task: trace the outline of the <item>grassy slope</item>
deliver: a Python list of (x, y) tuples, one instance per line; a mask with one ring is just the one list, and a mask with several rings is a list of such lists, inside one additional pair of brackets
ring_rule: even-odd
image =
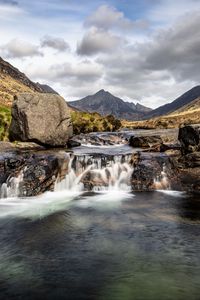
[(154, 118), (147, 120), (135, 122), (131, 122), (123, 121), (122, 123), (123, 127), (132, 128), (141, 128), (148, 129), (153, 128), (151, 129), (158, 128), (174, 128), (178, 127), (183, 124), (196, 124), (200, 123), (200, 98), (197, 98), (189, 104), (174, 112), (168, 115)]
[(4, 106), (10, 107), (12, 104), (13, 96), (19, 93), (26, 92), (34, 93), (34, 91), (27, 86), (21, 83), (21, 82), (14, 79), (10, 76), (7, 74), (0, 73), (0, 104)]
[(114, 131), (118, 130), (121, 126), (121, 122), (117, 119), (110, 115), (105, 117), (104, 117), (97, 113), (91, 113), (76, 111), (71, 111), (71, 114), (74, 131), (74, 134), (87, 133), (91, 132), (104, 131)]

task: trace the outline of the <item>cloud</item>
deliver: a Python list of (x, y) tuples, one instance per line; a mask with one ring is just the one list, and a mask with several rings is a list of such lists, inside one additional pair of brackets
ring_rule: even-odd
[(1, 4), (6, 5), (14, 5), (14, 6), (19, 4), (18, 1), (14, 0), (0, 0), (0, 6)]
[(161, 31), (157, 37), (146, 47), (147, 51), (146, 56), (146, 65), (148, 69), (153, 70), (168, 70), (176, 78), (181, 80), (192, 79), (198, 81), (199, 79), (199, 73), (200, 63), (199, 59), (200, 53), (200, 31), (196, 29), (200, 27), (200, 13), (190, 14), (185, 16), (181, 18), (179, 22), (175, 24), (175, 26), (169, 29)]
[(43, 55), (42, 52), (39, 51), (38, 46), (34, 45), (33, 44), (26, 41), (17, 39), (13, 39), (6, 44), (1, 47), (3, 54), (6, 58), (20, 58), (37, 56), (41, 56)]
[(109, 53), (113, 50), (118, 48), (123, 42), (122, 38), (121, 38), (110, 33), (102, 29), (98, 29), (94, 27), (93, 26), (84, 36), (81, 42), (79, 43), (78, 44), (77, 49), (77, 53), (80, 55), (86, 55), (90, 56), (91, 55), (95, 55), (99, 53)]
[(62, 52), (70, 49), (69, 45), (63, 38), (59, 38), (47, 35), (43, 37), (41, 41), (41, 47), (47, 47), (52, 48), (59, 51), (60, 52)]
[(9, 1), (2, 1), (0, 0), (0, 11), (1, 21), (7, 20), (11, 21), (9, 20), (13, 21), (13, 18), (21, 17), (25, 15), (26, 13), (20, 6), (19, 8), (18, 2), (13, 0)]
[(44, 79), (52, 81), (63, 82), (66, 86), (66, 83), (67, 85), (69, 80), (74, 80), (72, 81), (77, 82), (77, 87), (79, 86), (80, 88), (81, 83), (86, 82), (88, 85), (88, 82), (92, 81), (93, 82), (101, 78), (103, 72), (102, 68), (99, 64), (91, 62), (91, 61), (86, 60), (75, 64), (69, 63), (71, 62), (67, 62), (60, 64), (53, 64), (50, 66), (46, 65), (45, 67), (39, 69), (37, 66), (30, 66), (28, 72), (31, 77)]
[(96, 28), (100, 28), (106, 30), (113, 28), (119, 28), (117, 29), (127, 30), (135, 28), (140, 28), (144, 29), (148, 26), (147, 22), (143, 20), (139, 20), (133, 21), (125, 17), (123, 12), (119, 11), (114, 7), (107, 5), (102, 5), (86, 19), (85, 24), (84, 22), (85, 27), (90, 27), (95, 26)]

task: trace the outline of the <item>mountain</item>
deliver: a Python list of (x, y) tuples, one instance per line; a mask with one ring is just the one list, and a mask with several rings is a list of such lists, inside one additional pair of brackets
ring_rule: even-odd
[(179, 109), (171, 113), (170, 115), (175, 115), (179, 114), (180, 115), (193, 113), (199, 111), (199, 119), (200, 117), (200, 97), (197, 98), (191, 102), (189, 104), (185, 105)]
[(59, 95), (60, 94), (53, 89), (53, 88), (46, 84), (41, 84), (38, 82), (35, 84), (40, 88), (46, 93), (50, 93)]
[(97, 112), (103, 116), (111, 114), (117, 118), (122, 119), (131, 120), (136, 119), (134, 120), (140, 119), (140, 118), (145, 116), (151, 109), (145, 107), (139, 104), (129, 103), (130, 102), (125, 102), (121, 99), (102, 89), (102, 90), (98, 91), (96, 94), (88, 96), (80, 100), (70, 102), (69, 105), (73, 108), (83, 111), (90, 112)]
[(190, 104), (192, 101), (199, 97), (200, 97), (200, 86), (196, 86), (179, 97), (175, 100), (170, 103), (164, 105), (157, 108), (153, 110), (149, 113), (147, 115), (145, 118), (146, 119), (154, 118), (155, 117), (165, 115), (172, 113), (177, 110), (180, 109), (186, 105)]
[(11, 106), (12, 104), (13, 96), (18, 93), (28, 92), (31, 93), (39, 92), (40, 93), (56, 93), (51, 87), (37, 83), (35, 83), (28, 78), (25, 74), (21, 72), (16, 68), (9, 63), (4, 60), (0, 57), (0, 104), (2, 104), (6, 106)]

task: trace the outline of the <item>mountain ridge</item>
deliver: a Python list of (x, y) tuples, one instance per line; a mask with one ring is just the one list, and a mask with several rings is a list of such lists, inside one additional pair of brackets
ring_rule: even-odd
[(193, 101), (199, 97), (200, 97), (200, 85), (197, 85), (186, 92), (171, 102), (161, 106), (151, 111), (146, 117), (148, 119), (156, 117), (170, 114), (179, 109), (180, 109), (186, 105), (190, 104)]
[(103, 88), (96, 93), (92, 95), (87, 96), (79, 100), (69, 102), (70, 106), (80, 110), (92, 113), (93, 112), (97, 112), (102, 115), (105, 116), (111, 114), (115, 116), (116, 118), (123, 119), (132, 120), (133, 118), (138, 119), (145, 116), (151, 109), (143, 106), (139, 104), (129, 103), (131, 102), (126, 102), (120, 98), (113, 95), (107, 91), (106, 92)]

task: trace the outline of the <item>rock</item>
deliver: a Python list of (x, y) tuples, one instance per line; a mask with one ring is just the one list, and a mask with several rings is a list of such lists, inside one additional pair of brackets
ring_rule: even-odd
[(200, 169), (199, 167), (197, 168), (185, 168), (181, 170), (180, 169), (180, 173), (179, 177), (181, 181), (183, 188), (183, 190), (187, 192), (188, 193), (196, 194), (200, 194)]
[(73, 141), (81, 142), (81, 144), (88, 144), (96, 146), (102, 146), (107, 145), (105, 146), (110, 146), (118, 144), (127, 144), (127, 142), (122, 134), (115, 133), (111, 133), (97, 134), (92, 133), (88, 134), (82, 134), (74, 136), (73, 137)]
[(152, 148), (157, 146), (163, 144), (163, 142), (160, 136), (131, 136), (129, 140), (129, 145), (133, 147), (140, 148), (148, 148), (152, 147)]
[[(14, 178), (19, 178), (21, 175), (24, 179), (19, 181), (18, 195), (19, 197), (30, 196), (35, 196), (43, 193), (47, 191), (53, 190), (56, 180), (60, 181), (64, 178), (68, 170), (68, 166), (70, 158), (68, 154), (63, 151), (41, 151), (24, 153), (20, 152), (4, 152), (0, 157), (0, 185), (2, 186), (6, 184), (8, 187), (12, 187)], [(11, 196), (6, 194), (5, 189), (1, 189), (1, 193), (3, 191), (3, 196)], [(16, 195), (16, 191), (14, 194)]]
[(199, 151), (200, 151), (200, 124), (196, 124), (198, 125), (189, 125), (181, 127), (179, 130), (178, 138), (181, 144), (181, 148), (183, 155), (194, 152)]
[(67, 143), (67, 147), (70, 148), (78, 147), (81, 146), (81, 143), (77, 141), (73, 140), (70, 139)]
[(172, 159), (166, 155), (145, 153), (141, 152), (142, 153), (132, 156), (131, 162), (133, 162), (134, 170), (131, 179), (131, 185), (133, 191), (152, 191), (158, 189), (171, 189), (182, 190), (181, 183), (178, 177), (178, 170)]
[(42, 145), (45, 145), (49, 147), (62, 147), (66, 145), (68, 140), (72, 135), (72, 128), (69, 110), (67, 105), (64, 99), (58, 95), (52, 94), (34, 94), (24, 93), (14, 97), (14, 100), (12, 108), (12, 120), (11, 125), (9, 131), (9, 136), (11, 141), (35, 142)]

